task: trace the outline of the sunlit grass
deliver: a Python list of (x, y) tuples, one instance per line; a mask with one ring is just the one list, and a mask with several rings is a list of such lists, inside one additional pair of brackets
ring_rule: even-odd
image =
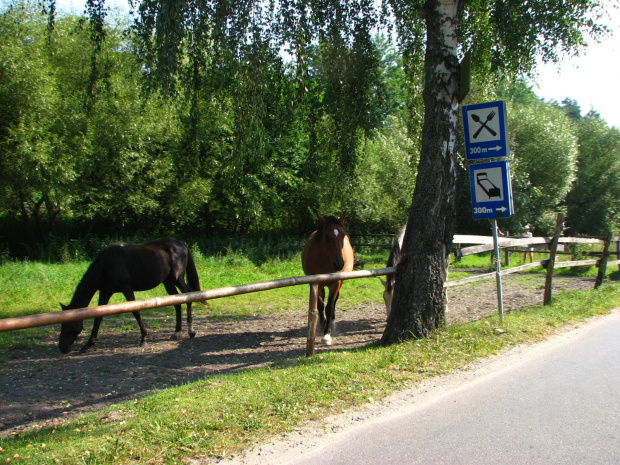
[[(89, 262), (81, 260), (62, 263), (6, 262), (0, 265), (0, 318), (47, 312), (61, 311), (59, 302), (68, 303)], [(204, 255), (198, 248), (194, 247), (194, 256), (203, 289), (212, 289), (303, 275), (299, 253), (280, 254), (275, 258), (265, 258), (266, 252), (261, 253), (258, 247), (251, 249), (254, 255), (261, 256), (261, 260), (251, 260), (247, 254), (228, 249), (225, 254)], [(251, 315), (265, 315), (306, 308), (308, 299), (308, 286), (296, 286), (268, 291), (212, 300), (206, 309), (199, 307), (200, 311), (208, 311), (211, 318), (233, 319)], [(347, 280), (343, 285), (341, 297), (338, 303), (340, 312), (358, 306), (382, 302), (383, 288), (378, 278)], [(23, 347), (34, 347), (43, 339), (58, 331), (56, 327), (46, 327), (0, 334), (0, 350)], [(468, 268), (492, 269), (489, 253), (464, 257), (461, 261), (452, 260), (448, 278), (452, 281), (470, 276)], [(357, 252), (357, 258), (364, 262), (364, 269), (385, 267), (388, 252), (384, 249), (365, 248)], [(160, 327), (173, 318), (174, 311), (171, 307), (142, 312), (148, 327)], [(118, 315), (106, 318), (106, 331), (122, 330), (134, 324), (132, 315)], [(588, 276), (596, 276), (597, 267), (589, 269), (560, 269), (555, 273)], [(140, 299), (167, 295), (162, 285), (152, 290), (135, 294)], [(112, 297), (111, 303), (121, 302), (125, 299), (120, 293)], [(616, 267), (607, 271), (609, 275), (618, 274)], [(544, 273), (543, 268), (536, 268), (533, 273)], [(95, 305), (98, 300), (96, 295), (90, 305)], [(511, 260), (517, 266), (520, 261)], [(117, 321), (122, 322), (115, 325), (110, 324)], [(521, 255), (515, 252), (512, 257)]]
[[(68, 304), (76, 287), (88, 267), (90, 262), (79, 261), (67, 263), (9, 262), (0, 265), (0, 318), (4, 318), (39, 313), (60, 311), (60, 302)], [(197, 253), (195, 259), (202, 289), (213, 289), (279, 279), (303, 275), (299, 253), (287, 259), (271, 259), (256, 265), (244, 255), (231, 253), (224, 256), (203, 256)], [(307, 307), (308, 297), (308, 286), (296, 286), (212, 300), (207, 307), (198, 307), (199, 311), (208, 313), (211, 318), (233, 319), (251, 315), (267, 315)], [(344, 283), (338, 304), (341, 311), (381, 300), (383, 289), (378, 278), (358, 280), (349, 280)], [(40, 340), (59, 330), (55, 327), (45, 327), (0, 334), (0, 350), (36, 346)], [(173, 317), (174, 309), (168, 307), (141, 312), (148, 327), (161, 327), (164, 321)], [(125, 330), (135, 324), (132, 315), (113, 315), (106, 318), (106, 331)], [(167, 295), (165, 288), (161, 285), (149, 291), (135, 293), (137, 300)], [(367, 269), (385, 267), (386, 255), (382, 263), (361, 255)], [(124, 302), (123, 294), (115, 294), (109, 303)], [(90, 304), (97, 305), (96, 294)]]

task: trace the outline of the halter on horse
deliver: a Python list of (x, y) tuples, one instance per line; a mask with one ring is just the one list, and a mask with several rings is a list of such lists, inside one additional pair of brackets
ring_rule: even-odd
[[(324, 216), (318, 215), (319, 225), (317, 230), (312, 233), (306, 243), (302, 253), (302, 266), (305, 274), (309, 275), (352, 271), (354, 264), (354, 252), (343, 225), (345, 217), (344, 213), (338, 220), (332, 216)], [(325, 289), (323, 284), (319, 286), (318, 308), (320, 323), (324, 330), (324, 336), (321, 341), (327, 345), (331, 344), (331, 333), (334, 327), (335, 313), (335, 307), (343, 281), (334, 281), (326, 284), (329, 290), (328, 303), (325, 307)]]
[[(66, 306), (61, 304), (63, 310), (82, 308), (88, 306), (95, 293), (99, 291), (99, 305), (106, 305), (114, 293), (122, 292), (128, 301), (135, 300), (134, 291), (142, 291), (151, 289), (163, 283), (169, 295), (178, 294), (177, 288), (183, 293), (200, 290), (198, 275), (191, 255), (187, 247), (183, 242), (170, 238), (163, 238), (141, 244), (114, 243), (105, 248), (89, 267), (76, 289), (70, 304)], [(62, 324), (59, 340), (59, 349), (67, 354), (83, 328), (83, 321), (75, 321)], [(90, 338), (81, 351), (85, 351), (95, 344), (102, 317), (95, 318)], [(142, 337), (141, 346), (146, 344), (147, 331), (142, 321), (139, 311), (134, 311), (133, 314), (139, 325)], [(178, 337), (182, 328), (181, 305), (175, 305), (176, 315), (176, 327), (174, 337)], [(187, 316), (188, 332), (190, 339), (195, 336), (192, 326), (192, 317), (191, 302), (187, 302)], [(186, 273), (188, 282), (184, 282)]]

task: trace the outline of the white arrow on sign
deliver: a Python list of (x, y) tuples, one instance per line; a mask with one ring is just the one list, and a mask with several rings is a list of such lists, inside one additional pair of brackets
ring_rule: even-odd
[(497, 211), (501, 211), (502, 213), (508, 210), (507, 209), (507, 208), (503, 206), (499, 207), (495, 210)]
[(498, 151), (502, 149), (502, 147), (500, 146), (496, 146), (494, 147), (490, 147), (486, 150)]

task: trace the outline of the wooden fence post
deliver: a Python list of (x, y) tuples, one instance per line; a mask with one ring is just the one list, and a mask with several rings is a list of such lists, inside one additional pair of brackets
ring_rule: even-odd
[(549, 247), (550, 253), (546, 266), (546, 275), (544, 296), (543, 303), (545, 305), (549, 304), (551, 300), (552, 290), (552, 281), (558, 242), (563, 230), (563, 225), (564, 217), (562, 213), (559, 213), (557, 217), (555, 232), (554, 236)]
[(606, 273), (607, 263), (610, 253), (610, 249), (611, 243), (613, 239), (613, 233), (610, 232), (607, 237), (604, 245), (604, 249), (598, 266), (599, 268), (594, 288), (598, 288), (603, 283)]
[(308, 321), (308, 329), (306, 351), (306, 356), (309, 357), (314, 354), (315, 348), (316, 331), (318, 318), (318, 302), (319, 284), (311, 284), (310, 287)]

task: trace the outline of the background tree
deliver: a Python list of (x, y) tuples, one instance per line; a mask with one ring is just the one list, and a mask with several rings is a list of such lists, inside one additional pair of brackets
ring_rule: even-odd
[[(73, 235), (92, 228), (102, 235), (236, 233), (301, 233), (314, 221), (307, 208), (325, 212), (346, 211), (354, 231), (395, 232), (409, 212), (411, 236), (401, 281), (406, 288), (402, 312), (388, 329), (385, 342), (428, 332), (441, 323), (446, 257), (453, 233), (475, 225), (455, 220), (458, 202), (464, 201), (455, 178), (465, 165), (459, 157), (460, 60), (468, 49), (473, 62), (475, 100), (493, 100), (505, 82), (527, 71), (535, 60), (535, 51), (552, 60), (558, 48), (572, 49), (582, 43), (584, 30), (599, 31), (586, 15), (595, 2), (391, 1), (378, 11), (376, 2), (360, 0), (327, 4), (312, 2), (221, 2), (211, 8), (192, 2), (139, 2), (131, 30), (107, 17), (104, 1), (88, 1), (85, 17), (46, 18), (34, 4), (14, 1), (29, 8), (22, 22), (13, 6), (0, 12), (16, 34), (1, 34), (0, 50), (8, 57), (19, 51), (25, 60), (3, 61), (0, 79), (7, 105), (0, 124), (3, 149), (0, 170), (13, 169), (2, 181), (3, 209), (0, 213), (3, 233), (20, 234), (5, 226), (21, 209), (19, 186), (34, 200), (26, 211), (29, 225), (37, 221), (32, 212), (38, 210), (42, 225), (72, 225)], [(534, 112), (532, 120), (558, 117), (550, 109), (530, 110), (542, 102), (515, 86), (508, 89), (511, 108)], [(536, 217), (543, 217), (564, 194), (566, 186), (559, 184), (534, 200), (524, 197), (522, 206), (539, 208)], [(529, 150), (513, 169), (526, 186), (543, 160), (534, 160)], [(399, 50), (385, 37), (373, 38), (371, 34), (394, 17)], [(514, 146), (532, 147), (526, 122), (516, 122)], [(563, 135), (560, 142), (545, 142), (541, 152), (558, 164), (557, 145), (567, 146), (570, 137)], [(21, 65), (35, 63), (40, 72), (35, 80)], [(36, 43), (42, 53), (25, 56), (27, 45)], [(559, 119), (563, 134), (576, 131)], [(551, 139), (556, 135), (541, 129), (540, 136)], [(411, 210), (409, 206), (413, 187), (417, 187)], [(21, 183), (10, 183), (24, 173)]]
[(404, 265), (399, 267), (392, 311), (381, 342), (387, 344), (412, 337), (427, 336), (445, 320), (445, 293), (443, 289), (447, 270), (447, 260), (455, 227), (455, 219), (458, 111), (460, 102), (460, 78), (459, 55), (468, 50), (472, 53), (474, 69), (479, 72), (517, 74), (526, 72), (533, 68), (537, 54), (552, 60), (560, 47), (570, 50), (584, 44), (584, 30), (597, 31), (587, 14), (598, 5), (594, 2), (524, 1), (503, 2), (449, 0), (420, 2), (394, 2), (397, 21), (402, 24), (401, 29), (419, 31), (419, 27), (408, 28), (407, 24), (424, 22), (426, 31), (425, 56), (425, 86), (424, 91), (425, 113), (422, 147), (417, 181), (403, 246), (406, 257)]
[(611, 231), (616, 232), (620, 231), (620, 131), (615, 128), (610, 128), (595, 114), (590, 114), (577, 120), (577, 129), (579, 150), (577, 175), (571, 190), (568, 194), (566, 201), (568, 215), (566, 221), (568, 234), (579, 234), (599, 236), (604, 236)]
[(72, 126), (80, 123), (70, 102), (64, 100), (58, 88), (60, 84), (50, 60), (54, 53), (54, 45), (47, 40), (45, 16), (31, 14), (30, 10), (22, 7), (0, 16), (0, 94), (3, 110), (0, 114), (0, 207), (4, 213), (11, 213), (21, 219), (24, 243), (42, 241), (53, 230), (57, 217), (70, 200), (68, 185), (76, 179), (75, 153), (83, 148), (83, 141), (72, 137)]
[(516, 213), (513, 218), (506, 223), (510, 230), (517, 232), (526, 224), (531, 224), (536, 235), (553, 235), (557, 214), (561, 211), (565, 213), (564, 201), (574, 179), (577, 167), (577, 139), (572, 121), (560, 109), (538, 102), (527, 106), (519, 105), (512, 105), (508, 112), (508, 121), (512, 154), (513, 192)]
[[(7, 234), (30, 246), (44, 242), (54, 233), (59, 218), (85, 223), (91, 229), (95, 224), (112, 226), (107, 232), (122, 232), (127, 224), (135, 226), (148, 217), (154, 227), (162, 220), (161, 208), (165, 195), (175, 196), (169, 191), (175, 177), (172, 156), (177, 140), (175, 136), (176, 118), (170, 106), (154, 97), (146, 100), (140, 98), (140, 70), (121, 27), (109, 28), (104, 47), (98, 51), (98, 74), (93, 78), (89, 26), (81, 17), (57, 18), (53, 33), (48, 30), (47, 17), (29, 3), (19, 3), (1, 14), (0, 48), (1, 64), (0, 91), (8, 104), (1, 123), (0, 155), (2, 175), (2, 215), (14, 226)], [(17, 216), (22, 219), (17, 226), (10, 219)]]

